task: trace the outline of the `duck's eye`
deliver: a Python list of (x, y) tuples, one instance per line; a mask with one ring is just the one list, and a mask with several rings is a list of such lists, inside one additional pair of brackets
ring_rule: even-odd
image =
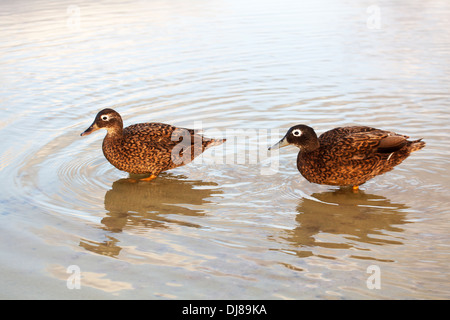
[(300, 129), (296, 129), (292, 131), (292, 134), (297, 137), (301, 136), (302, 135), (302, 131)]
[(100, 118), (104, 121), (108, 121), (109, 119), (110, 118), (106, 115), (104, 115)]

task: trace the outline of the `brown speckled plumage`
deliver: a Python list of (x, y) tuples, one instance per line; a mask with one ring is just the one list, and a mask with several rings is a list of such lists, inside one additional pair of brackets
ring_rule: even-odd
[(199, 134), (194, 130), (190, 129), (178, 128), (171, 125), (160, 123), (144, 123), (136, 124), (123, 128), (123, 124), (121, 116), (115, 111), (111, 109), (104, 109), (98, 113), (93, 123), (82, 135), (88, 134), (103, 127), (107, 130), (107, 134), (104, 139), (102, 148), (104, 155), (109, 162), (118, 169), (134, 174), (149, 174), (152, 176), (156, 176), (161, 172), (187, 164), (210, 147), (222, 144), (226, 139), (209, 139)]
[(290, 144), (296, 145), (300, 150), (297, 159), (297, 167), (301, 174), (310, 182), (321, 184), (341, 186), (359, 186), (375, 176), (383, 174), (391, 170), (409, 156), (411, 152), (421, 149), (426, 143), (420, 140), (409, 141), (407, 136), (388, 131), (362, 126), (339, 127), (326, 132), (318, 137), (312, 128), (304, 125), (298, 125), (289, 129), (285, 137), (275, 146), (280, 147)]

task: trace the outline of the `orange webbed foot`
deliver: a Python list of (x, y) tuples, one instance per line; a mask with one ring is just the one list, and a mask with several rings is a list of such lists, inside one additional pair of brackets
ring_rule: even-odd
[(156, 178), (158, 176), (151, 174), (153, 175), (151, 175), (148, 177), (140, 179), (139, 181), (146, 182), (148, 182)]

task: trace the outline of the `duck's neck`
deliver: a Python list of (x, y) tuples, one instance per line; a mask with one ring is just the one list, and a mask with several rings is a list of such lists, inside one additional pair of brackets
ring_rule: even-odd
[(109, 128), (106, 135), (105, 139), (114, 140), (119, 140), (123, 139), (123, 128), (121, 127), (116, 127), (114, 128)]
[(317, 139), (313, 139), (309, 141), (308, 142), (308, 143), (301, 146), (301, 150), (306, 153), (315, 151), (316, 150), (320, 147), (320, 144), (318, 139), (316, 138)]

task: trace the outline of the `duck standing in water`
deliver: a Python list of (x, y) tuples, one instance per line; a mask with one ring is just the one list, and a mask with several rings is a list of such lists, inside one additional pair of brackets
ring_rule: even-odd
[(290, 128), (282, 140), (268, 149), (276, 149), (289, 145), (294, 145), (300, 149), (297, 159), (297, 167), (301, 174), (310, 182), (320, 184), (340, 186), (352, 186), (355, 191), (359, 186), (375, 176), (383, 174), (391, 170), (409, 156), (413, 152), (423, 148), (425, 144), (421, 139), (412, 141), (406, 139), (410, 137), (391, 132), (364, 126), (352, 126), (335, 128), (324, 133), (318, 137), (311, 127), (304, 125), (297, 125)]
[(107, 130), (102, 147), (104, 155), (109, 162), (118, 169), (133, 174), (150, 174), (150, 176), (140, 181), (149, 181), (155, 178), (161, 172), (187, 164), (210, 147), (219, 145), (225, 142), (225, 139), (209, 139), (199, 134), (194, 130), (190, 129), (178, 128), (171, 125), (160, 123), (142, 123), (136, 124), (123, 128), (123, 122), (120, 114), (112, 109), (104, 109), (97, 114), (94, 121), (88, 129), (81, 133), (81, 136), (88, 135), (97, 130), (103, 128)]

